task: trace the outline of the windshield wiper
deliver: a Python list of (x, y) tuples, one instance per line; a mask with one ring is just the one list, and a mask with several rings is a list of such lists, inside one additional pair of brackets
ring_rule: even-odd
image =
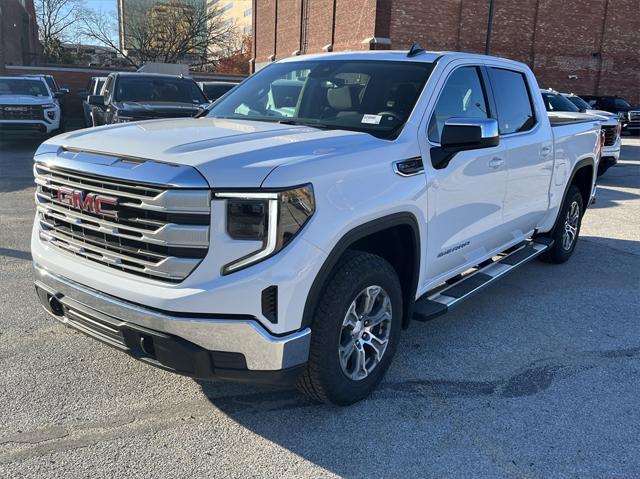
[(322, 129), (335, 129), (339, 127), (330, 126), (326, 124), (314, 122), (309, 122), (297, 120), (285, 119), (276, 121), (281, 124), (290, 125), (295, 125), (308, 126), (317, 128)]

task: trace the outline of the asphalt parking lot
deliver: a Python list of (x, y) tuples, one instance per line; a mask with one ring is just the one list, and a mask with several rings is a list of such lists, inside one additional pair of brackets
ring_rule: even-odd
[(0, 477), (148, 477), (492, 477), (635, 478), (640, 474), (640, 139), (625, 137), (622, 161), (601, 179), (598, 201), (587, 213), (574, 257), (563, 266), (530, 263), (448, 315), (428, 323), (415, 323), (404, 333), (399, 352), (383, 384), (369, 400), (341, 409), (311, 404), (295, 391), (245, 384), (201, 383), (150, 367), (63, 326), (46, 316), (37, 303), (31, 280), (29, 237), (34, 213), (31, 159), (37, 142), (0, 142)]

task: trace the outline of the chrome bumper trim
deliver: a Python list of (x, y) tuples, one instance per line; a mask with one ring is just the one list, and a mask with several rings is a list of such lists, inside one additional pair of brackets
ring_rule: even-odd
[[(308, 358), (311, 330), (307, 328), (283, 337), (277, 337), (270, 334), (255, 321), (240, 319), (215, 319), (179, 317), (149, 309), (118, 299), (82, 285), (54, 273), (35, 263), (33, 265), (36, 285), (56, 297), (63, 305), (72, 306), (80, 305), (122, 322), (135, 324), (152, 330), (177, 336), (211, 351), (234, 352), (244, 354), (248, 370), (265, 371), (272, 371), (289, 368), (305, 363)], [(61, 321), (66, 322), (64, 316)]]

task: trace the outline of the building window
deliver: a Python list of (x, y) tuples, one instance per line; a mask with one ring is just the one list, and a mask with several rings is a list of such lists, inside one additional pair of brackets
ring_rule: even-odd
[(244, 17), (247, 17), (252, 15), (252, 10), (253, 9), (249, 8), (244, 11)]
[(243, 33), (246, 34), (247, 34), (251, 33), (252, 29), (252, 26), (250, 25), (245, 25), (243, 29)]

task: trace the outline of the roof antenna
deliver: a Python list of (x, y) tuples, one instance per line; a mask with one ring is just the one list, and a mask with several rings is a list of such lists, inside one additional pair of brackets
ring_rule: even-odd
[(407, 54), (407, 57), (413, 57), (421, 53), (425, 52), (425, 50), (418, 42), (414, 42), (411, 46)]

